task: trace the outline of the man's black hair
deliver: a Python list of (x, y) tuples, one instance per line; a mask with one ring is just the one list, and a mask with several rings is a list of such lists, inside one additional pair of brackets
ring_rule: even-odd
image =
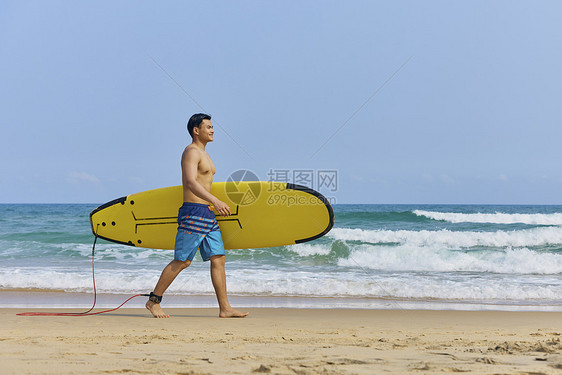
[(191, 137), (193, 138), (193, 128), (196, 127), (200, 128), (199, 127), (202, 121), (206, 119), (207, 120), (211, 120), (211, 116), (207, 114), (202, 113), (199, 113), (192, 115), (187, 124), (187, 129)]

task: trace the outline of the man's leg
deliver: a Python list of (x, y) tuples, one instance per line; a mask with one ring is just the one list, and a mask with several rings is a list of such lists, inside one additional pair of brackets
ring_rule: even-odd
[(231, 307), (227, 297), (225, 265), (225, 255), (215, 255), (210, 258), (211, 265), (210, 269), (211, 273), (211, 277), (219, 305), (220, 310), (219, 317), (223, 318), (236, 317), (245, 317), (250, 313), (243, 313)]
[[(180, 272), (191, 264), (191, 260), (181, 261), (177, 260), (173, 260), (166, 266), (162, 272), (158, 282), (154, 289), (153, 293), (157, 295), (162, 296), (167, 289)], [(170, 316), (164, 313), (159, 304), (149, 300), (146, 304), (146, 308), (152, 313), (154, 317), (159, 318), (167, 318)]]

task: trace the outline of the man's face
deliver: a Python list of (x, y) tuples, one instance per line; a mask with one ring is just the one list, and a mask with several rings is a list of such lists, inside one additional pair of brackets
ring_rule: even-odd
[(214, 131), (213, 126), (210, 120), (207, 119), (203, 119), (198, 129), (198, 134), (201, 141), (208, 142), (212, 142), (213, 140)]

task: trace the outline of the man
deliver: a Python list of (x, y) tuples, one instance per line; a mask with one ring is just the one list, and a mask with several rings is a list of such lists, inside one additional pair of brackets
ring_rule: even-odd
[(204, 114), (194, 114), (188, 122), (187, 129), (192, 138), (192, 143), (184, 149), (181, 160), (183, 193), (183, 204), (178, 213), (178, 230), (175, 243), (174, 258), (163, 270), (159, 280), (145, 307), (157, 318), (168, 318), (159, 305), (163, 294), (179, 273), (190, 265), (198, 248), (204, 261), (210, 260), (211, 279), (220, 308), (219, 317), (223, 318), (234, 317), (245, 317), (249, 313), (243, 313), (231, 307), (228, 301), (226, 287), (225, 262), (225, 253), (220, 230), (211, 206), (222, 216), (230, 216), (230, 209), (228, 205), (218, 199), (210, 193), (215, 167), (209, 155), (205, 150), (207, 143), (213, 141), (214, 130), (211, 121), (211, 116)]

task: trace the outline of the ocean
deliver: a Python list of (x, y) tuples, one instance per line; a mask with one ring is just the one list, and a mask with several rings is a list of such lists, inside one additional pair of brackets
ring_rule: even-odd
[[(335, 225), (328, 235), (308, 243), (272, 248), (227, 250), (227, 280), (232, 305), (252, 307), (280, 307), (355, 308), (508, 310), (562, 311), (562, 206), (479, 205), (334, 205)], [(0, 204), (0, 296), (0, 307), (88, 307), (93, 295), (91, 254), (94, 237), (89, 226), (89, 212), (99, 204)], [(172, 259), (173, 251), (138, 248), (98, 240), (95, 253), (95, 277), (100, 307), (115, 307), (130, 294), (151, 292), (162, 269)], [(164, 297), (170, 307), (217, 307), (209, 274), (209, 267), (198, 255), (192, 265), (178, 276)], [(142, 306), (144, 297), (131, 302), (129, 307)]]

